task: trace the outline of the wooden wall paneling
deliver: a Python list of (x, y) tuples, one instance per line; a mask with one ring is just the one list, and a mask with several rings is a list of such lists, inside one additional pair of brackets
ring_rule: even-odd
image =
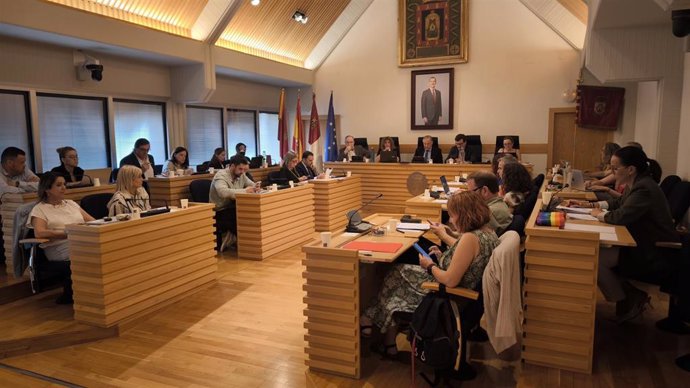
[(594, 169), (601, 164), (600, 149), (608, 142), (613, 141), (613, 132), (615, 131), (577, 127), (575, 136), (574, 149), (580, 151), (585, 150), (586, 152), (574, 152), (573, 165), (577, 168), (583, 170), (590, 170)]
[(314, 218), (314, 188), (310, 185), (302, 185), (297, 187), (264, 194), (257, 194), (241, 193), (236, 195), (238, 235), (238, 256), (244, 259), (261, 260), (278, 253), (289, 247), (301, 244), (312, 239), (315, 227)]
[(217, 263), (214, 250), (215, 244), (213, 221), (213, 204), (202, 204), (151, 217), (96, 226), (82, 225), (68, 225), (68, 232), (75, 304), (75, 320), (101, 327), (110, 327), (130, 321), (156, 310), (216, 282)]

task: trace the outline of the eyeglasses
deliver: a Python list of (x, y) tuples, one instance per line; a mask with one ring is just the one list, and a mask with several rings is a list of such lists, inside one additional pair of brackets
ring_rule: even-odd
[(486, 186), (480, 186), (478, 187), (477, 187), (471, 191), (475, 192), (483, 188), (484, 187)]
[(150, 151), (150, 147), (140, 147), (136, 149), (143, 152), (148, 152)]

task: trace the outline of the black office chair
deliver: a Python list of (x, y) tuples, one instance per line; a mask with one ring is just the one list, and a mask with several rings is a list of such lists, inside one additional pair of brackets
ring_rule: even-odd
[(158, 175), (162, 174), (163, 166), (162, 164), (156, 164), (158, 165), (154, 165), (154, 175)]
[(545, 179), (545, 175), (543, 174), (539, 174), (534, 178), (533, 183), (533, 185), (538, 188), (540, 189)]
[(673, 189), (678, 183), (682, 181), (680, 177), (676, 175), (669, 175), (663, 179), (659, 186), (664, 193), (667, 199), (668, 200)]
[(204, 163), (196, 165), (196, 172), (207, 172), (209, 169), (209, 163), (208, 161), (204, 162)]
[(513, 148), (519, 150), (520, 148), (519, 136), (515, 135), (499, 135), (501, 136), (496, 136), (496, 145), (494, 153), (497, 153), (499, 149), (503, 148), (503, 142), (504, 138), (508, 137), (512, 139), (513, 141)]
[(672, 216), (676, 225), (678, 225), (682, 220), (687, 211), (690, 206), (690, 182), (684, 180), (683, 182), (679, 182), (675, 185), (667, 198), (670, 208)]
[(209, 203), (210, 201), (209, 197), (212, 181), (207, 179), (199, 179), (191, 182), (189, 186), (191, 198), (193, 202)]
[(472, 158), (470, 161), (472, 163), (481, 163), (482, 159), (482, 144), (480, 135), (466, 135), (466, 148), (471, 152)]
[(536, 204), (539, 191), (540, 187), (534, 186), (530, 192), (526, 197), (524, 202), (520, 205), (518, 214), (522, 216), (526, 221), (530, 216)]
[(119, 168), (113, 168), (110, 175), (110, 183), (115, 183), (117, 179), (118, 171), (119, 173)]
[(273, 171), (269, 173), (268, 173), (267, 177), (269, 185), (276, 184), (280, 186), (283, 186), (288, 184), (288, 180), (285, 178), (281, 177), (281, 172), (279, 171)]
[(107, 205), (111, 198), (112, 198), (112, 194), (108, 193), (99, 193), (86, 196), (81, 199), (80, 204), (81, 208), (89, 214), (96, 219), (100, 219), (108, 216), (109, 211)]
[(356, 146), (358, 145), (366, 149), (367, 151), (368, 149), (369, 151), (368, 140), (367, 138), (354, 138), (354, 145)]

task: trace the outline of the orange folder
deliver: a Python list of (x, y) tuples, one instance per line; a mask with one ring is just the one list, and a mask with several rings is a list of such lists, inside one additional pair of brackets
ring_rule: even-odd
[(402, 243), (378, 242), (352, 241), (343, 246), (344, 249), (357, 250), (361, 250), (375, 252), (390, 253), (394, 253), (398, 251), (403, 245)]

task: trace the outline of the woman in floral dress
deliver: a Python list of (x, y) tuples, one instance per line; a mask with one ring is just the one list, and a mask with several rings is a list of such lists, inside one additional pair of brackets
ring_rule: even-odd
[(426, 293), (420, 286), (424, 281), (435, 281), (450, 287), (459, 287), (474, 289), (478, 286), (493, 250), (499, 243), (497, 236), (488, 224), (490, 220), (490, 211), (484, 200), (475, 192), (468, 191), (454, 194), (449, 199), (447, 204), (450, 220), (462, 235), (453, 246), (444, 252), (434, 245), (429, 252), (439, 258), (438, 265), (431, 260), (419, 255), (420, 265), (403, 264), (392, 267), (386, 276), (380, 292), (374, 302), (364, 313), (360, 321), (364, 335), (373, 323), (385, 333), (384, 344), (386, 353), (394, 356), (397, 352), (395, 345), (396, 332), (392, 316), (394, 312), (414, 312)]

